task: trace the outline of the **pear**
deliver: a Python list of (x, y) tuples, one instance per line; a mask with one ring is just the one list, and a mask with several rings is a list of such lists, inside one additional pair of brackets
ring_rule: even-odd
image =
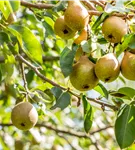
[(57, 19), (55, 22), (54, 26), (54, 30), (55, 34), (64, 39), (69, 39), (74, 37), (76, 32), (72, 30), (66, 25), (64, 20), (64, 16), (62, 16), (58, 18)]
[(128, 30), (128, 29), (127, 25), (125, 21), (119, 17), (115, 16), (110, 16), (112, 17), (108, 17), (103, 23), (102, 28), (102, 32), (104, 36), (104, 38), (108, 41), (112, 43), (117, 43), (121, 42), (122, 37), (126, 34), (127, 34)]
[(73, 67), (73, 69), (70, 75), (70, 81), (74, 88), (75, 88), (80, 91), (86, 91), (94, 88), (98, 83), (98, 79), (95, 74), (94, 71), (95, 64), (90, 61), (87, 56), (81, 56), (79, 60)]
[(71, 0), (73, 1), (68, 1), (68, 6), (64, 14), (64, 18), (66, 25), (70, 28), (75, 31), (81, 30), (86, 26), (88, 25), (89, 19), (89, 15), (87, 9), (81, 4), (79, 0)]
[(115, 80), (118, 76), (120, 72), (120, 65), (117, 59), (113, 53), (109, 53), (99, 58), (96, 63), (95, 68), (95, 73), (96, 75), (101, 81), (106, 82), (111, 82)]
[(21, 102), (17, 104), (13, 109), (11, 114), (11, 118), (13, 125), (17, 127), (18, 129), (23, 130), (28, 130), (34, 126), (37, 122), (38, 118), (38, 114), (35, 108), (31, 103), (27, 102)]
[(24, 145), (23, 141), (19, 140), (15, 140), (15, 150), (24, 150)]
[(81, 32), (80, 34), (74, 41), (75, 44), (80, 44), (82, 41), (87, 40), (88, 34), (87, 32), (87, 28), (84, 28)]
[(127, 79), (131, 80), (135, 80), (135, 54), (131, 53), (128, 51), (127, 50), (124, 54), (124, 56), (122, 60), (121, 67), (121, 72), (123, 76)]

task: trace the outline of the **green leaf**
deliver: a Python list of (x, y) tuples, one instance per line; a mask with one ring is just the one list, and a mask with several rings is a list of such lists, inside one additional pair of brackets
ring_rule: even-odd
[(133, 46), (132, 43), (132, 39), (134, 39), (134, 34), (132, 33), (130, 34), (128, 34), (124, 36), (122, 42), (123, 40), (122, 44), (118, 44), (115, 48), (116, 52), (116, 55), (117, 57), (130, 46), (130, 47)]
[(126, 10), (124, 6), (123, 1), (118, 1), (120, 2), (115, 4), (117, 5), (114, 6), (109, 3), (107, 4), (105, 8), (105, 12), (110, 13), (114, 12), (118, 12), (123, 13), (128, 12), (127, 8)]
[(92, 48), (91, 47), (92, 42), (90, 38), (88, 41), (85, 41), (81, 42), (81, 45), (83, 52), (89, 53)]
[(123, 87), (119, 89), (117, 90), (119, 91), (114, 91), (110, 92), (110, 95), (117, 97), (126, 99), (130, 100), (134, 98), (135, 96), (135, 89), (128, 87)]
[(52, 11), (56, 12), (61, 11), (63, 11), (65, 9), (67, 2), (65, 1), (60, 1), (56, 4), (58, 5), (55, 5), (52, 9)]
[(135, 49), (135, 33), (131, 38), (128, 45), (130, 47), (128, 48)]
[(92, 110), (92, 106), (91, 106), (89, 102), (88, 104), (88, 102), (85, 95), (83, 95), (82, 98), (83, 102), (84, 114), (84, 128), (86, 133), (88, 133), (90, 130), (92, 125), (93, 117)]
[(121, 108), (120, 111), (119, 110), (118, 114), (115, 124), (115, 133), (116, 139), (121, 149), (128, 147), (134, 142), (135, 138), (135, 133), (134, 135), (135, 131), (135, 105), (133, 104), (129, 104), (131, 105), (125, 105), (122, 110)]
[(34, 93), (34, 100), (37, 100), (35, 101), (40, 102), (51, 103), (53, 100), (49, 95), (44, 92), (40, 90), (35, 90), (37, 91), (34, 91), (33, 95)]
[(54, 22), (51, 18), (47, 17), (44, 17), (44, 20), (43, 25), (45, 28), (46, 29), (45, 34), (46, 37), (50, 35), (53, 36), (55, 36), (53, 28), (54, 24)]
[(99, 16), (95, 22), (92, 27), (92, 30), (95, 32), (100, 24), (110, 15), (105, 12), (103, 13)]
[(5, 43), (9, 43), (10, 39), (8, 35), (6, 33), (2, 32), (0, 32), (0, 45), (3, 45)]
[(34, 80), (34, 78), (33, 80), (35, 72), (33, 70), (29, 70), (29, 71), (26, 75), (26, 80), (28, 85)]
[(0, 1), (0, 12), (1, 10), (3, 14), (5, 18), (5, 19), (9, 19), (8, 18), (11, 13), (13, 13), (13, 12), (10, 2), (6, 0), (7, 1)]
[(58, 87), (53, 87), (51, 90), (52, 94), (54, 95), (56, 99), (58, 99), (62, 93), (62, 90)]
[(35, 35), (33, 34), (29, 28), (19, 25), (11, 25), (9, 28), (10, 32), (15, 36), (16, 36), (23, 51), (32, 59), (36, 61), (41, 64), (42, 62), (42, 48), (40, 43), (37, 39)]
[(98, 83), (98, 85), (93, 89), (100, 93), (103, 97), (108, 98), (108, 94), (109, 94), (106, 88), (100, 83)]
[(15, 1), (16, 0), (12, 1), (9, 1), (11, 5), (13, 12), (15, 12), (19, 9), (20, 5), (20, 1), (19, 0)]
[(70, 95), (68, 92), (64, 92), (59, 96), (60, 97), (56, 99), (56, 104), (50, 108), (52, 109), (52, 110), (58, 107), (62, 110), (66, 108), (70, 103), (71, 96)]
[(60, 56), (60, 65), (62, 72), (65, 77), (69, 76), (72, 71), (72, 67), (75, 54), (76, 50), (78, 47), (79, 46), (75, 46), (74, 45), (73, 50), (71, 50), (67, 47), (65, 47)]
[(0, 83), (2, 80), (2, 76), (1, 65), (0, 68)]

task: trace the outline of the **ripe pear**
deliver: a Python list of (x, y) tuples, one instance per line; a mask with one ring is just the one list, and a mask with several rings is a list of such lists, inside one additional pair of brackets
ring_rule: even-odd
[(18, 129), (23, 130), (28, 130), (34, 126), (37, 122), (38, 118), (38, 114), (35, 108), (31, 103), (27, 102), (21, 102), (17, 104), (13, 109), (11, 114), (11, 118), (13, 125), (17, 127)]
[(98, 83), (98, 79), (95, 74), (94, 71), (95, 64), (89, 60), (87, 56), (81, 56), (79, 60), (73, 67), (72, 73), (70, 75), (70, 81), (74, 88), (75, 88), (80, 91), (86, 91), (94, 88)]
[(131, 80), (135, 80), (135, 54), (131, 53), (128, 51), (127, 50), (124, 54), (124, 56), (122, 60), (121, 67), (121, 72), (123, 76), (127, 79)]
[(104, 36), (104, 38), (108, 41), (112, 43), (117, 43), (121, 42), (122, 37), (126, 34), (127, 34), (128, 30), (128, 29), (127, 25), (125, 21), (119, 17), (115, 16), (110, 16), (112, 17), (108, 17), (103, 23), (102, 28), (102, 32)]
[(109, 53), (99, 58), (96, 63), (95, 68), (95, 73), (96, 75), (101, 81), (106, 82), (111, 82), (115, 80), (118, 76), (120, 72), (120, 65), (117, 59), (113, 53)]
[(15, 147), (14, 145), (15, 149), (16, 150), (24, 150), (24, 145), (23, 141), (19, 140), (15, 140)]
[(68, 6), (64, 14), (64, 18), (66, 25), (70, 28), (75, 31), (81, 30), (86, 26), (88, 25), (89, 19), (89, 15), (87, 9), (83, 6), (79, 0), (71, 0), (73, 1), (68, 1)]
[(69, 39), (74, 37), (76, 32), (72, 30), (66, 25), (64, 20), (64, 16), (62, 16), (58, 18), (57, 19), (54, 25), (54, 30), (55, 34), (64, 39)]

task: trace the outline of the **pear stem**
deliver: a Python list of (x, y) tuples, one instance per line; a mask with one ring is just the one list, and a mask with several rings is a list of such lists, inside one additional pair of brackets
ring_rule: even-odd
[(27, 84), (26, 78), (24, 70), (24, 64), (22, 62), (20, 63), (22, 76), (24, 84), (24, 87), (26, 91), (26, 102), (28, 102), (29, 90)]

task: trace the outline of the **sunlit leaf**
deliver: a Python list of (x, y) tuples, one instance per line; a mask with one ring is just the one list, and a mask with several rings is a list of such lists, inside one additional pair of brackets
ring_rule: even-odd
[(71, 96), (70, 95), (68, 92), (63, 92), (57, 100), (56, 98), (56, 104), (50, 108), (52, 109), (52, 110), (58, 107), (59, 108), (62, 110), (66, 108), (70, 103)]
[(108, 98), (108, 94), (109, 94), (106, 88), (100, 83), (98, 83), (98, 85), (93, 89), (96, 90), (98, 92), (104, 97)]
[(86, 133), (88, 133), (90, 131), (92, 124), (93, 120), (92, 107), (90, 104), (90, 102), (89, 104), (86, 98), (87, 97), (83, 95), (82, 98), (83, 102), (84, 116), (84, 128)]
[(65, 47), (61, 54), (60, 59), (60, 65), (62, 72), (65, 77), (69, 76), (72, 70), (73, 61), (74, 59), (75, 53), (78, 47), (79, 46), (74, 46), (76, 47), (72, 49), (74, 50), (71, 50), (67, 47)]
[(119, 91), (114, 91), (110, 92), (110, 95), (117, 97), (126, 99), (130, 100), (135, 97), (135, 89), (134, 89), (130, 87), (123, 87), (119, 89), (117, 90)]
[(97, 19), (93, 25), (92, 28), (92, 29), (95, 33), (98, 27), (98, 26), (110, 15), (105, 12), (101, 14)]
[(65, 1), (59, 1), (59, 3), (51, 9), (55, 12), (62, 11), (65, 9), (66, 5), (67, 2)]
[(22, 48), (22, 49), (29, 57), (38, 62), (41, 64), (42, 62), (42, 49), (41, 45), (34, 34), (31, 31), (31, 30), (26, 27), (18, 25), (11, 25), (9, 28), (9, 29), (12, 33), (13, 34), (16, 36), (17, 36), (18, 42), (19, 40), (20, 45)]
[(127, 105), (121, 109), (120, 110), (118, 113), (118, 114), (115, 124), (115, 133), (116, 139), (121, 149), (128, 147), (134, 142), (135, 138), (135, 133), (134, 135), (135, 131), (135, 105), (133, 104), (129, 104), (131, 105)]
[(17, 0), (12, 0), (14, 1), (9, 1), (11, 5), (13, 12), (15, 12), (19, 9), (20, 5), (20, 0), (15, 1)]

